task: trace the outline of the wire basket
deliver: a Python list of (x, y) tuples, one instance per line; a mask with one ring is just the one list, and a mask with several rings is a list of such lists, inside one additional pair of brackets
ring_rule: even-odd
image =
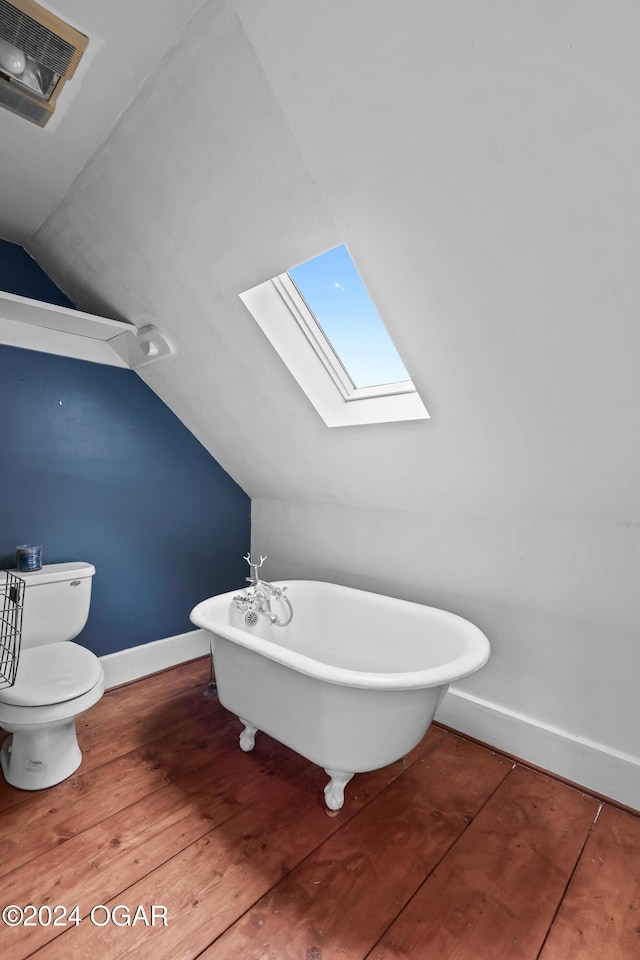
[(22, 619), (24, 600), (25, 580), (4, 570), (4, 581), (0, 578), (0, 688), (14, 686), (18, 666), (22, 629)]

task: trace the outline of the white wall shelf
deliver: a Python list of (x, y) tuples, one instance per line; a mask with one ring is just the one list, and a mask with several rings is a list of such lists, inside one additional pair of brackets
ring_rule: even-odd
[(156, 327), (149, 325), (139, 328), (130, 323), (111, 319), (5, 292), (0, 292), (0, 343), (111, 365), (135, 369), (172, 355), (174, 349)]

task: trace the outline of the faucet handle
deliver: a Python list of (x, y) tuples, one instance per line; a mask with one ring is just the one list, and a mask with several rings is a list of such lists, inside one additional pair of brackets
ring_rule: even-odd
[(251, 576), (245, 579), (253, 586), (260, 582), (258, 571), (259, 569), (267, 558), (267, 555), (261, 555), (259, 563), (254, 563), (251, 559), (251, 555), (250, 552), (243, 558), (249, 563)]
[(251, 567), (255, 567), (257, 569), (261, 567), (264, 562), (267, 558), (267, 555), (261, 555), (259, 563), (255, 563), (251, 560), (251, 556), (250, 552), (243, 558)]

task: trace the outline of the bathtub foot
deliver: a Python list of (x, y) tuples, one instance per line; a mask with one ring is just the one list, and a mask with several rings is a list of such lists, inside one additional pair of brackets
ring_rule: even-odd
[(240, 748), (245, 752), (250, 752), (255, 747), (255, 737), (258, 728), (254, 725), (240, 717), (240, 722), (244, 724), (245, 728), (241, 733), (239, 739)]
[(346, 784), (350, 781), (354, 774), (325, 768), (325, 771), (331, 779), (324, 789), (324, 793), (328, 816), (336, 815), (343, 805), (344, 801), (344, 791)]

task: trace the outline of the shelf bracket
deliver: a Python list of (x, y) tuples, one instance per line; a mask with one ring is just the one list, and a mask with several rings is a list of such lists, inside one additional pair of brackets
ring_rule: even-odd
[(135, 331), (126, 331), (108, 340), (108, 344), (123, 361), (132, 369), (138, 369), (174, 355), (175, 349), (168, 339), (154, 325), (146, 325)]

